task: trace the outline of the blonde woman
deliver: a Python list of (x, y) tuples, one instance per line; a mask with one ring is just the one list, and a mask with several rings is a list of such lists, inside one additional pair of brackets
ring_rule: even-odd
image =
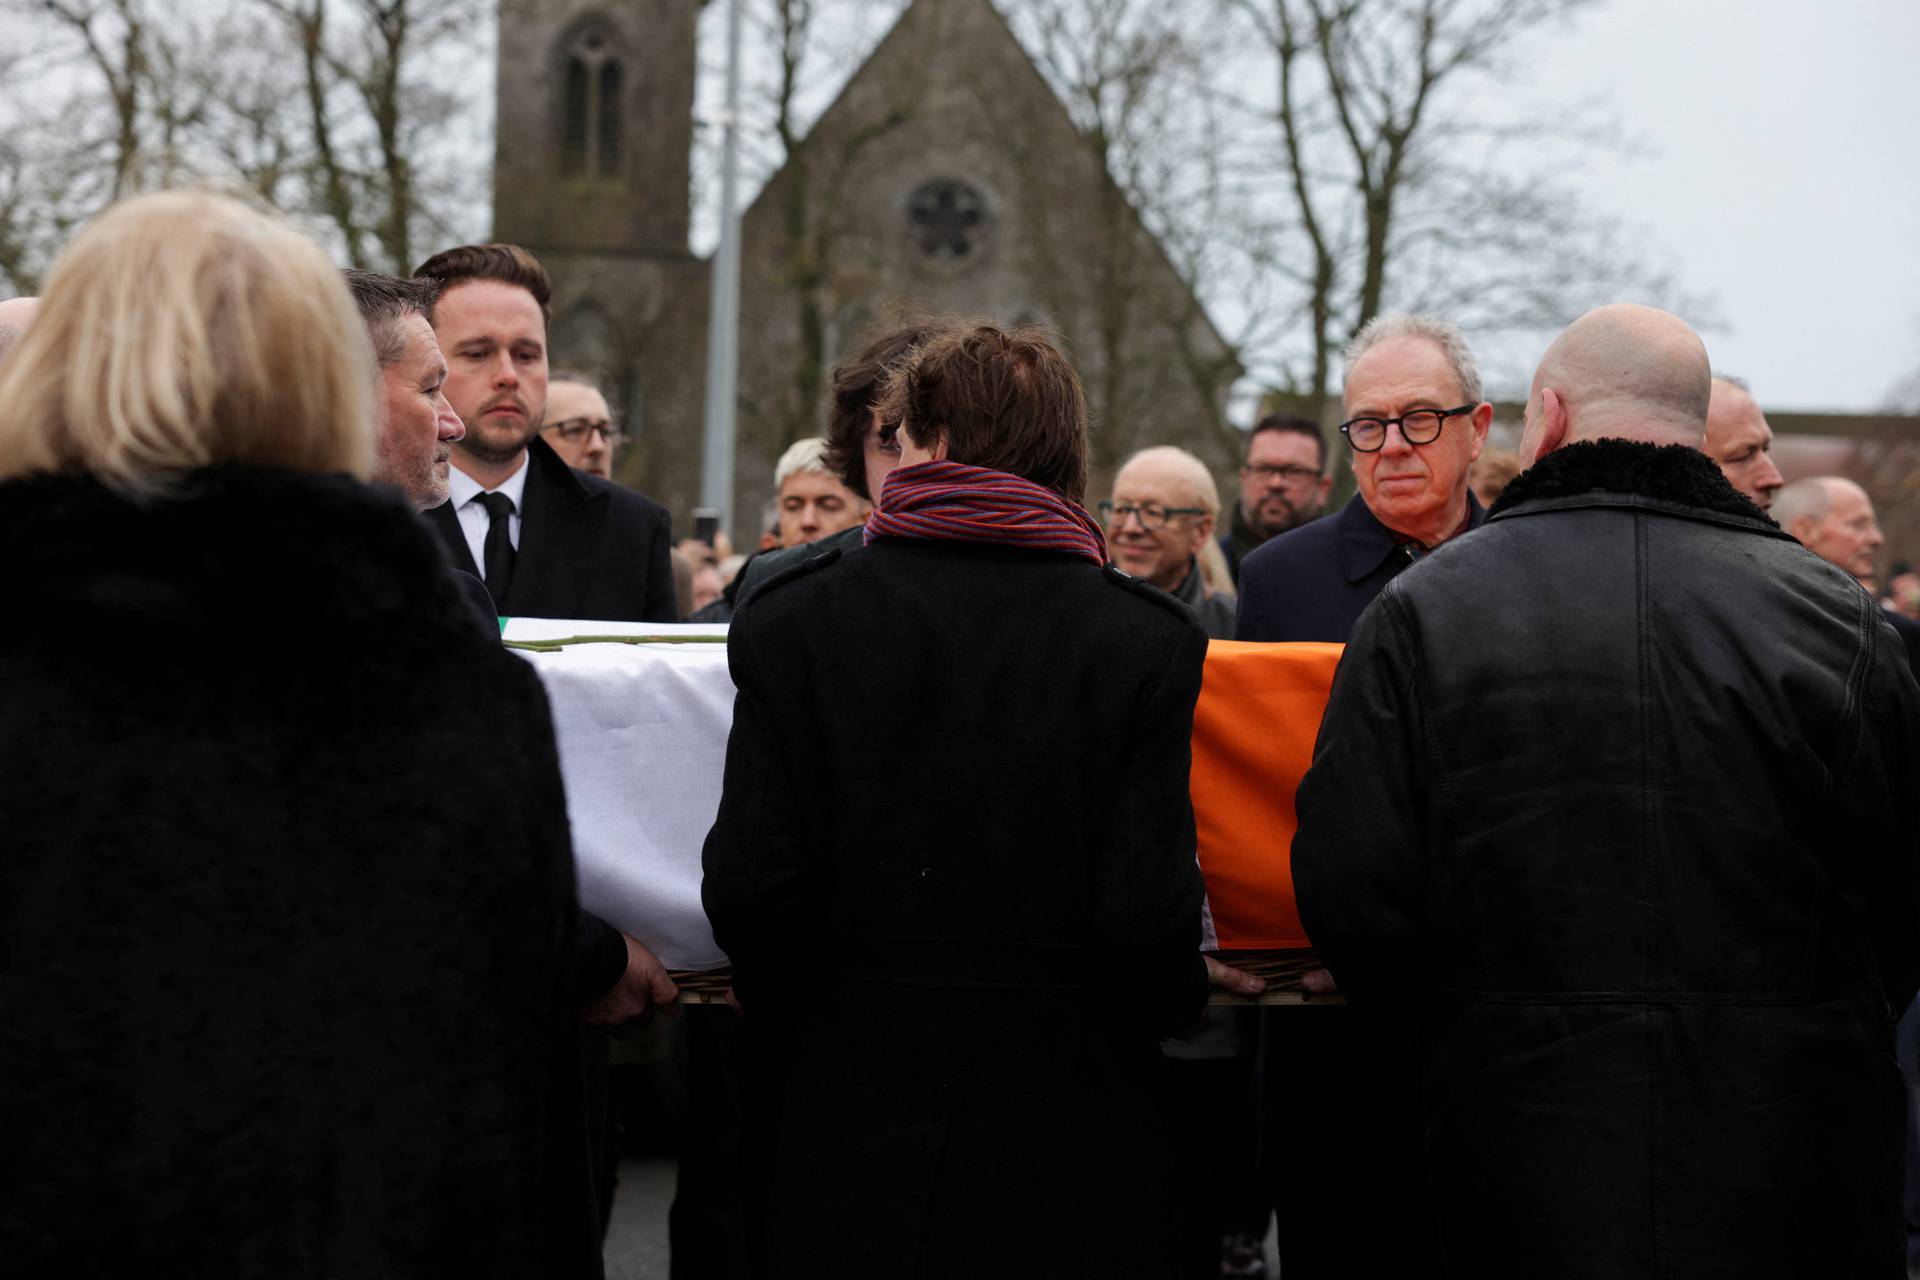
[(214, 195), (160, 194), (118, 205), (81, 231), (50, 274), (36, 321), (0, 367), (0, 544), (8, 549), (11, 611), (0, 633), (0, 1003), (0, 1252), (11, 1275), (528, 1276), (598, 1271), (577, 1113), (555, 1104), (570, 1020), (557, 990), (573, 875), (551, 732), (537, 680), (472, 626), (431, 536), (399, 502), (359, 483), (373, 462), (373, 370), (364, 329), (336, 269), (288, 225)]

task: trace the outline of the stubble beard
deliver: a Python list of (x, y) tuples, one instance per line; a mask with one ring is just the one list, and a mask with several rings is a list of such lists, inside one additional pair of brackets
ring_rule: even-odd
[(1277, 500), (1271, 505), (1277, 505), (1283, 514), (1277, 521), (1266, 518), (1265, 513), (1270, 503), (1262, 502), (1256, 512), (1256, 522), (1265, 537), (1270, 538), (1289, 531), (1304, 522), (1304, 518), (1300, 510), (1286, 500)]
[(514, 461), (525, 451), (534, 436), (538, 434), (539, 427), (529, 421), (523, 429), (517, 431), (483, 419), (480, 423), (466, 422), (466, 435), (453, 447), (482, 463), (491, 466), (500, 466)]

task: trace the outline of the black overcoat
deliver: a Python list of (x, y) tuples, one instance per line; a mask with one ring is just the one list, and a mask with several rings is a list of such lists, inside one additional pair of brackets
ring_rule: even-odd
[(226, 466), (187, 476), (172, 497), (132, 501), (82, 477), (33, 478), (0, 485), (0, 544), (10, 549), (9, 621), (0, 630), (0, 1243), (8, 1276), (517, 1277), (598, 1272), (580, 1095), (576, 999), (566, 992), (573, 875), (560, 777), (545, 698), (535, 674), (476, 625), (431, 534), (395, 500), (344, 479)]
[(1890, 1031), (1920, 981), (1920, 844), (1911, 817), (1920, 786), (1920, 696), (1897, 640), (1859, 584), (1778, 531), (1695, 450), (1606, 441), (1561, 448), (1514, 481), (1482, 531), (1444, 546), (1395, 579), (1361, 619), (1346, 650), (1299, 802), (1292, 866), (1303, 923), (1354, 1005), (1403, 1005), (1424, 1015), (1423, 1092), (1429, 1164), (1447, 1275), (1482, 1277), (1898, 1277), (1904, 1274), (1899, 1200), (1904, 1104)]
[[(665, 509), (627, 486), (571, 469), (538, 435), (528, 444), (529, 468), (523, 492), (521, 530), (512, 578), (505, 599), (496, 602), (501, 616), (622, 621), (679, 622), (670, 564), (671, 520)], [(426, 512), (453, 565), (482, 578), (450, 501)]]
[(1162, 1274), (1165, 1202), (1151, 1094), (1160, 1036), (1187, 1029), (1204, 1008), (1199, 879), (1188, 787), (1191, 724), (1207, 639), (1188, 610), (1161, 592), (1064, 554), (958, 543), (886, 540), (847, 556), (831, 552), (769, 582), (737, 616), (728, 649), (738, 693), (721, 808), (705, 849), (704, 905), (731, 960), (771, 1115), (763, 1118), (768, 1274), (849, 1277)]
[[(1275, 537), (1248, 552), (1240, 567), (1236, 639), (1263, 642), (1343, 642), (1357, 619), (1390, 580), (1413, 561), (1406, 547), (1374, 515), (1358, 493), (1337, 513), (1320, 518)], [(1480, 527), (1487, 514), (1470, 491), (1468, 495), (1470, 530)]]

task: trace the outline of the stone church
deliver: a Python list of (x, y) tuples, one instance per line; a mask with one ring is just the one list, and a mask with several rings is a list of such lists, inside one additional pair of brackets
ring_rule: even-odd
[[(1183, 443), (1225, 477), (1238, 435), (1224, 424), (1225, 393), (1239, 372), (1230, 350), (990, 0), (915, 0), (743, 214), (740, 368), (733, 534), (752, 545), (778, 454), (794, 439), (821, 431), (830, 370), (876, 326), (937, 313), (1052, 326), (1079, 367), (1095, 417), (1093, 502), (1121, 459), (1148, 443)], [(533, 249), (554, 276), (552, 360), (601, 375), (635, 437), (617, 475), (670, 507), (683, 536), (700, 489), (709, 269), (687, 247), (698, 0), (501, 0), (494, 236)]]

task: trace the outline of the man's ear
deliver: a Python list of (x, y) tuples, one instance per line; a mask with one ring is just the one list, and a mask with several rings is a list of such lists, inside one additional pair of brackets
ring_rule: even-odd
[(1493, 407), (1490, 403), (1482, 402), (1475, 407), (1469, 416), (1473, 439), (1470, 457), (1470, 461), (1477, 459), (1485, 446), (1493, 415)]
[(1538, 456), (1544, 456), (1565, 444), (1569, 426), (1569, 416), (1566, 403), (1560, 393), (1550, 387), (1543, 389), (1541, 394), (1543, 427)]

